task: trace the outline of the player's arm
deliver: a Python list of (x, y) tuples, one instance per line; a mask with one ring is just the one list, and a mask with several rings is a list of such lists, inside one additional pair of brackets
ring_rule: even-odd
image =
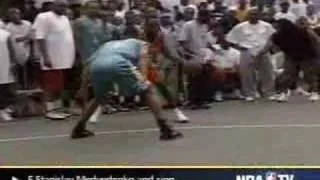
[(145, 76), (147, 75), (148, 71), (148, 66), (150, 62), (149, 61), (149, 57), (148, 46), (147, 45), (143, 46), (143, 47), (140, 52), (140, 58), (139, 65), (138, 69), (139, 68), (141, 73)]

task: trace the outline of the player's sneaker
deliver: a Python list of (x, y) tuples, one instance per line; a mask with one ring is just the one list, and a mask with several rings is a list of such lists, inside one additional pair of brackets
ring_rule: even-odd
[(289, 98), (287, 94), (288, 93), (281, 93), (277, 99), (278, 102), (285, 102), (289, 100)]
[(312, 92), (310, 97), (309, 98), (310, 101), (319, 101), (320, 98), (318, 93), (314, 92)]
[(184, 137), (183, 136), (182, 133), (179, 132), (175, 130), (170, 130), (170, 132), (165, 132), (161, 133), (160, 138), (160, 140), (164, 141), (173, 140), (180, 138)]
[(217, 102), (221, 102), (224, 101), (222, 92), (221, 91), (217, 91), (215, 94), (214, 100)]
[(86, 130), (84, 125), (79, 124), (72, 130), (71, 137), (73, 139), (78, 139), (90, 137), (95, 135), (94, 133), (88, 130)]
[(254, 98), (249, 96), (250, 97), (245, 97), (245, 101), (249, 102), (253, 102), (255, 99)]
[(189, 118), (179, 109), (177, 108), (175, 109), (174, 110), (174, 111), (177, 117), (177, 120), (174, 122), (181, 123), (188, 123), (189, 122)]
[(89, 137), (94, 136), (94, 133), (88, 130), (81, 130), (83, 131), (74, 132), (71, 134), (71, 138), (74, 139), (78, 139), (85, 138)]
[(0, 119), (7, 122), (14, 120), (13, 119), (10, 113), (9, 113), (4, 110), (0, 110)]
[(57, 113), (53, 112), (47, 112), (45, 116), (45, 118), (56, 121), (61, 120), (63, 120), (67, 118), (64, 114)]

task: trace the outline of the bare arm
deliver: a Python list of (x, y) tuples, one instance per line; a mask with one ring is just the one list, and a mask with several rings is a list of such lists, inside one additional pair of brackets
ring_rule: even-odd
[(10, 36), (7, 41), (8, 51), (9, 49), (9, 55), (10, 59), (13, 64), (18, 64), (18, 62), (17, 62), (15, 53), (12, 40)]
[(148, 69), (149, 61), (148, 46), (144, 46), (141, 51), (140, 54), (140, 59), (139, 68), (141, 73), (145, 76), (147, 75)]
[(44, 62), (45, 66), (50, 67), (48, 68), (52, 67), (52, 63), (48, 53), (48, 49), (47, 48), (45, 39), (38, 39), (37, 41), (39, 46), (40, 52), (44, 60)]
[(258, 56), (265, 54), (270, 51), (274, 46), (275, 48), (275, 46), (272, 40), (272, 37), (270, 37), (263, 49), (258, 53)]

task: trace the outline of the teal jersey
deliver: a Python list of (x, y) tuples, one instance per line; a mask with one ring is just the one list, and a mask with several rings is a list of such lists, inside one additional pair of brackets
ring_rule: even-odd
[(96, 98), (99, 103), (103, 103), (102, 100), (107, 92), (112, 89), (110, 86), (114, 83), (119, 84), (120, 94), (126, 95), (130, 95), (140, 93), (144, 91), (149, 86), (139, 77), (143, 77), (139, 73), (137, 67), (140, 61), (140, 53), (145, 43), (143, 41), (135, 39), (129, 39), (127, 40), (112, 41), (104, 44), (97, 52), (93, 54), (89, 60), (90, 66), (91, 75), (91, 79)]
[(129, 39), (125, 40), (121, 40), (108, 42), (103, 45), (90, 59), (91, 63), (98, 64), (102, 64), (106, 62), (109, 64), (113, 62), (114, 61), (126, 61), (130, 61), (134, 66), (138, 66), (140, 59), (140, 53), (142, 49), (145, 44), (145, 42), (137, 39)]

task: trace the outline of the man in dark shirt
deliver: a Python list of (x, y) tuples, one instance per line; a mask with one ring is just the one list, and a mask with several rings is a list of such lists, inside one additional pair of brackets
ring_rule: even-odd
[(221, 19), (226, 15), (228, 11), (228, 7), (224, 6), (223, 4), (223, 0), (215, 0), (214, 5), (215, 9), (214, 7), (214, 10), (211, 10), (210, 15), (211, 13), (211, 17), (215, 17), (217, 20)]
[(34, 0), (26, 0), (24, 6), (22, 13), (23, 17), (23, 19), (24, 19), (30, 22), (33, 22), (35, 18), (39, 12), (39, 10), (35, 7), (35, 3)]

